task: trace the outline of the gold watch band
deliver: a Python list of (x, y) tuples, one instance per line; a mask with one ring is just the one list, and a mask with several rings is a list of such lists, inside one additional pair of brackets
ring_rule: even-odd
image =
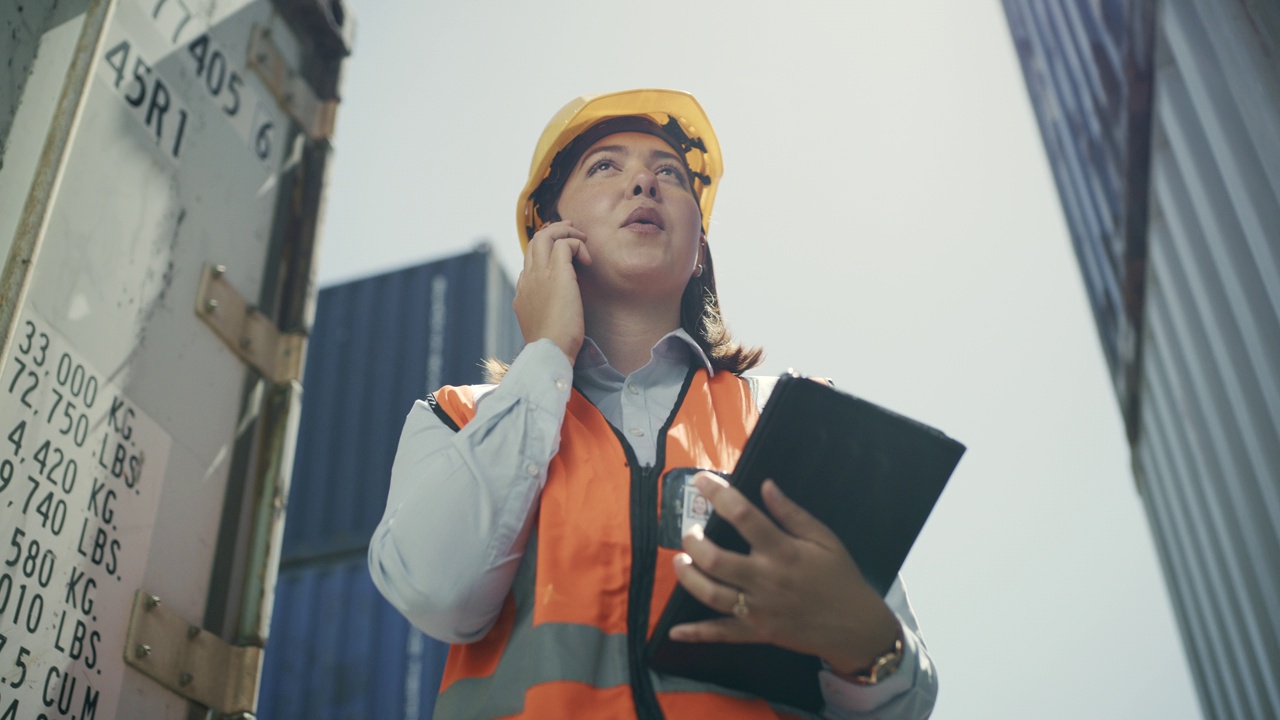
[(875, 685), (897, 672), (901, 664), (903, 653), (903, 631), (899, 624), (897, 636), (891, 649), (879, 655), (868, 668), (855, 671), (846, 675), (842, 674), (838, 676), (855, 684), (867, 686)]

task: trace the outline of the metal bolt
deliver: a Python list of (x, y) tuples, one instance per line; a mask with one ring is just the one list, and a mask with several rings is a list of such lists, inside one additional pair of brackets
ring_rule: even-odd
[(148, 610), (153, 609), (161, 605), (161, 600), (158, 596), (154, 595), (150, 595), (147, 600), (146, 605)]
[(240, 338), (239, 342), (239, 346), (243, 349), (248, 349), (252, 346), (252, 341), (250, 337), (246, 336)]
[(202, 631), (200, 627), (196, 625), (190, 625), (187, 631), (187, 636), (189, 639), (193, 639), (197, 637)]
[(185, 686), (189, 684), (193, 681), (193, 675), (188, 672), (181, 672), (179, 679), (180, 685)]
[(206, 311), (211, 313), (215, 311), (219, 306), (219, 302), (216, 298), (211, 298), (206, 301), (205, 306)]
[(215, 277), (219, 277), (223, 275), (227, 272), (227, 266), (219, 264), (212, 268), (212, 275)]
[(151, 646), (144, 644), (138, 644), (135, 650), (135, 654), (137, 658), (143, 658), (149, 656), (151, 652)]
[(265, 65), (268, 59), (268, 56), (266, 52), (258, 52), (255, 57), (256, 62), (261, 65)]

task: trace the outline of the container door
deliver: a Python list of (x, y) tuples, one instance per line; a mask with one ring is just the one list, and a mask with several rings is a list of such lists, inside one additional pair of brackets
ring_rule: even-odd
[(0, 288), (4, 362), (0, 384), (0, 717), (185, 718), (192, 707), (253, 702), (270, 601), (284, 497), (296, 423), (303, 338), (311, 299), (312, 251), (327, 154), (340, 54), (302, 33), (267, 0), (28, 0), (4, 6), (0, 18), (22, 40), (0, 51), (0, 60), (17, 59), (26, 78), (5, 80), (17, 101), (1, 108), (0, 241), (9, 251)]

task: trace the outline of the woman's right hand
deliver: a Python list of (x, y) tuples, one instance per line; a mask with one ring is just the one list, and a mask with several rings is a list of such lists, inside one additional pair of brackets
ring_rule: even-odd
[(586, 235), (572, 226), (567, 220), (548, 224), (534, 234), (526, 250), (523, 268), (517, 281), (513, 307), (526, 343), (545, 338), (552, 340), (566, 355), (572, 365), (584, 339), (584, 323), (582, 302), (574, 261), (590, 266), (591, 260), (585, 243)]

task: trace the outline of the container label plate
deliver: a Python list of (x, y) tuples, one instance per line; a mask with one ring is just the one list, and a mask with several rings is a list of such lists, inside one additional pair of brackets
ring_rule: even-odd
[[(185, 150), (210, 123), (229, 123), (244, 143), (244, 152), (270, 167), (280, 152), (279, 148), (284, 132), (275, 102), (262, 88), (260, 80), (246, 69), (249, 35), (231, 40), (220, 37), (226, 33), (210, 27), (205, 10), (182, 0), (136, 0), (119, 4), (97, 60), (97, 78), (112, 87), (157, 150), (175, 164), (180, 164)], [(226, 45), (223, 41), (239, 43), (239, 48)]]
[(0, 380), (0, 717), (91, 720), (114, 717), (125, 666), (118, 650), (124, 643), (135, 589), (141, 585), (172, 438), (128, 398), (112, 376), (87, 363), (59, 333), (29, 305), (24, 308)]

